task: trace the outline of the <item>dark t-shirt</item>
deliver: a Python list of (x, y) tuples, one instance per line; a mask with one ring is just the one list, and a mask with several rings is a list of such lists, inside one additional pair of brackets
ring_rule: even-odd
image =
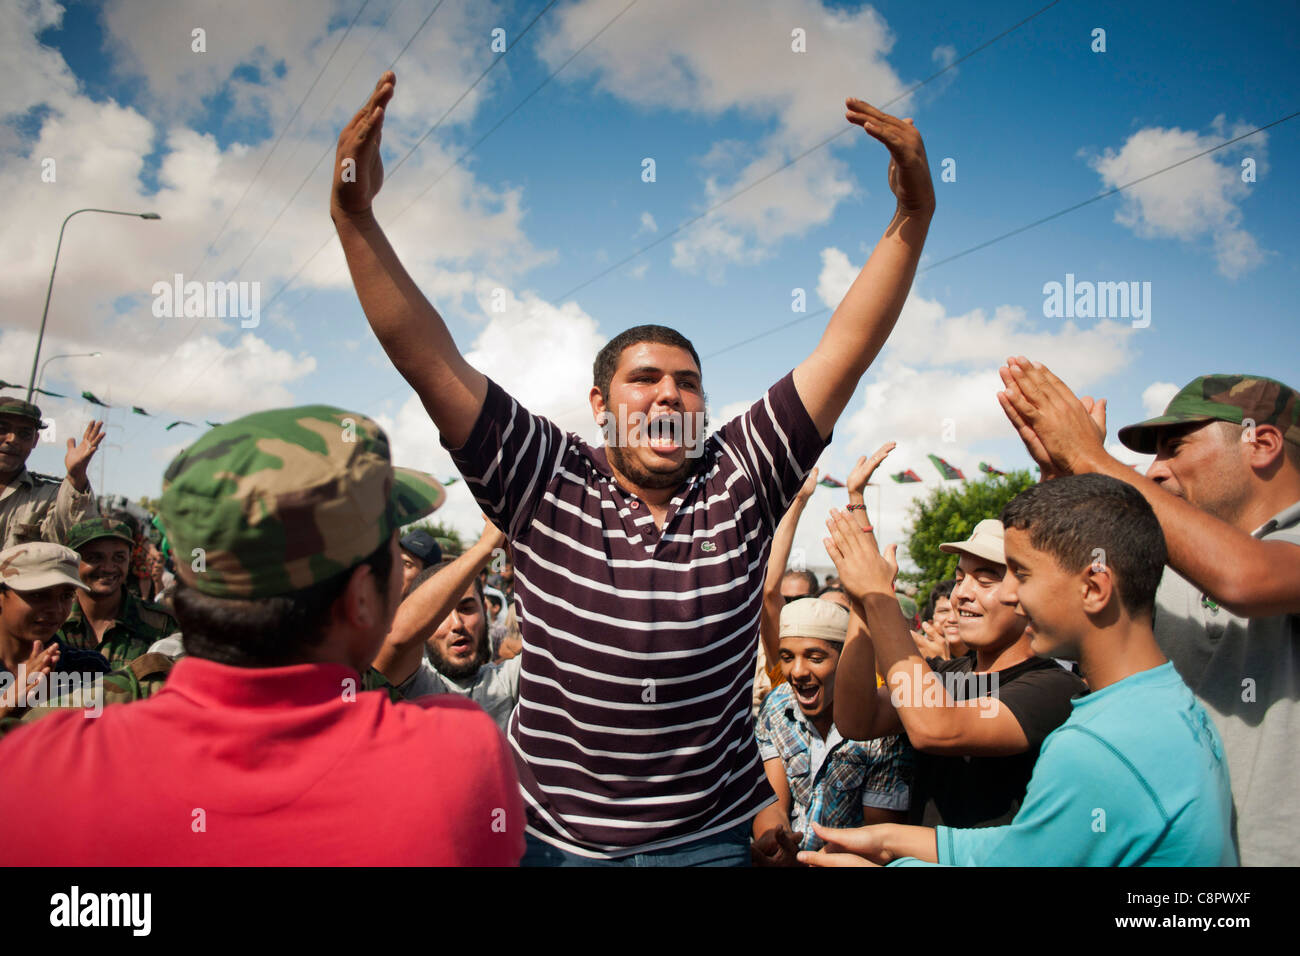
[(1009, 822), (1019, 808), (1043, 740), (1067, 719), (1072, 709), (1070, 700), (1087, 692), (1085, 682), (1050, 659), (1036, 657), (992, 674), (974, 674), (975, 652), (952, 660), (929, 659), (928, 663), (943, 679), (954, 700), (961, 701), (994, 695), (1011, 710), (1029, 741), (1029, 751), (1017, 755), (966, 757), (917, 753), (916, 780), (911, 817), (913, 823), (957, 827), (997, 826)]

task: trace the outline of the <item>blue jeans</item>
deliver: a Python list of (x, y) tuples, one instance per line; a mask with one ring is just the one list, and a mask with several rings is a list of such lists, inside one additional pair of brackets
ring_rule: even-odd
[(750, 848), (751, 823), (747, 822), (702, 839), (661, 850), (635, 854), (614, 860), (592, 859), (567, 852), (542, 841), (526, 833), (526, 852), (520, 863), (522, 867), (673, 867), (698, 866), (723, 867), (747, 867), (751, 865)]

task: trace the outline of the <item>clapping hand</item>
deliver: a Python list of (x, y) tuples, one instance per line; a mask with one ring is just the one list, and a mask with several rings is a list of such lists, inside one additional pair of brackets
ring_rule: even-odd
[(1014, 357), (998, 371), (1007, 389), (997, 395), (999, 403), (1020, 436), (1031, 456), (1041, 469), (1044, 479), (1095, 470), (1097, 463), (1107, 455), (1104, 446), (1106, 427), (1106, 400), (1094, 401), (1089, 395), (1080, 399), (1044, 365), (1034, 363), (1024, 357)]
[(49, 675), (53, 667), (57, 665), (61, 655), (60, 644), (54, 643), (47, 647), (39, 640), (34, 642), (28, 657), (21, 667), (21, 671), (25, 676), (24, 685), (21, 689), (16, 679), (0, 696), (0, 718), (10, 716), (12, 712), (24, 708), (30, 692), (38, 683)]
[(873, 531), (858, 524), (845, 512), (833, 509), (827, 524), (831, 537), (824, 539), (824, 544), (838, 571), (842, 585), (852, 598), (862, 602), (869, 594), (894, 594), (894, 585), (898, 572), (895, 544), (889, 545), (884, 554), (880, 552)]

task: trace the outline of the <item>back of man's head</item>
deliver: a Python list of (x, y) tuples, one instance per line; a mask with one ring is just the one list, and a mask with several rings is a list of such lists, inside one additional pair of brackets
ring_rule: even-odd
[(173, 601), (187, 654), (237, 666), (271, 667), (303, 662), (327, 639), (337, 600), (359, 585), (358, 570), (367, 566), (389, 617), (393, 610), (389, 596), (401, 574), (392, 561), (396, 529), (436, 509), (445, 497), (441, 486), (426, 474), (392, 468), (387, 437), (375, 422), (361, 415), (326, 406), (306, 406), (257, 413), (211, 430), (172, 461), (164, 476), (161, 516), (177, 556), (178, 587)]
[(1030, 487), (1004, 506), (1001, 519), (1005, 528), (1025, 531), (1033, 548), (1051, 555), (1065, 572), (1076, 573), (1091, 565), (1106, 566), (1113, 574), (1121, 605), (1131, 618), (1150, 617), (1167, 557), (1166, 542), (1153, 509), (1137, 489), (1119, 479), (1097, 474), (1085, 474), (1052, 479)]

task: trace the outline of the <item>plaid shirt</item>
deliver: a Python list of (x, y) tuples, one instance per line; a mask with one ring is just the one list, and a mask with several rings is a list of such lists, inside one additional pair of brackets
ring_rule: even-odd
[(761, 759), (782, 759), (791, 793), (791, 829), (805, 833), (800, 849), (817, 851), (823, 843), (811, 829), (810, 821), (829, 827), (853, 827), (863, 825), (863, 806), (902, 811), (909, 809), (913, 762), (913, 750), (901, 735), (867, 741), (844, 740), (834, 726), (825, 742), (805, 717), (787, 683), (770, 692), (760, 711), (756, 731)]

